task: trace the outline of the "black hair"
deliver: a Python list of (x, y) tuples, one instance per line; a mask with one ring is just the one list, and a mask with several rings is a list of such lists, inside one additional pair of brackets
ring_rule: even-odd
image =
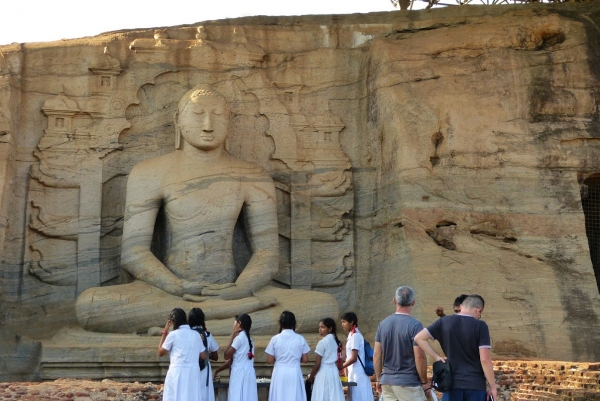
[(288, 311), (283, 311), (280, 316), (279, 318), (280, 334), (283, 329), (292, 329), (294, 332), (296, 329), (296, 320), (295, 316), (292, 312)]
[(355, 326), (358, 326), (358, 320), (357, 315), (353, 312), (345, 312), (341, 317), (341, 319), (351, 323)]
[(253, 344), (252, 346), (252, 341), (250, 335), (250, 331), (252, 323), (251, 317), (247, 314), (243, 314), (239, 315), (235, 315), (235, 321), (239, 322), (241, 326), (241, 328), (245, 331), (249, 344), (249, 348), (248, 359), (253, 359), (254, 356), (252, 352)]
[(187, 318), (185, 312), (180, 308), (174, 308), (171, 312), (169, 316), (169, 321), (170, 319), (173, 323), (173, 328), (174, 330), (178, 329), (181, 325), (186, 325), (187, 323)]
[(339, 350), (341, 347), (341, 343), (337, 336), (337, 333), (336, 324), (333, 318), (328, 317), (321, 320), (320, 321), (324, 326), (330, 329), (331, 329), (331, 334), (334, 334), (333, 335)]
[(467, 294), (461, 294), (460, 296), (455, 299), (453, 306), (460, 306), (468, 296)]
[(206, 331), (207, 331), (205, 320), (205, 315), (201, 308), (192, 308), (188, 314), (188, 320), (189, 324), (191, 327), (195, 327), (199, 326)]

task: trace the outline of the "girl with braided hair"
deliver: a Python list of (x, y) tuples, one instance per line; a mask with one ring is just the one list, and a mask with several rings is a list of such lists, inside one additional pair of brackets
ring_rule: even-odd
[(188, 322), (192, 330), (194, 330), (198, 332), (206, 349), (208, 356), (205, 363), (201, 363), (200, 378), (200, 390), (203, 401), (215, 401), (215, 398), (211, 367), (209, 360), (218, 361), (218, 352), (219, 346), (214, 337), (207, 329), (205, 321), (205, 315), (201, 308), (192, 308), (188, 314)]
[(344, 401), (345, 397), (339, 375), (339, 370), (338, 361), (341, 361), (342, 345), (337, 336), (336, 324), (334, 320), (330, 317), (322, 319), (319, 323), (319, 334), (322, 338), (317, 345), (315, 352), (317, 353), (315, 364), (307, 380), (308, 382), (313, 384), (311, 401)]
[(252, 321), (249, 315), (245, 314), (241, 314), (234, 318), (233, 330), (231, 335), (229, 344), (225, 350), (225, 359), (232, 360), (228, 396), (228, 401), (258, 401), (256, 376), (254, 368), (254, 347), (250, 332)]

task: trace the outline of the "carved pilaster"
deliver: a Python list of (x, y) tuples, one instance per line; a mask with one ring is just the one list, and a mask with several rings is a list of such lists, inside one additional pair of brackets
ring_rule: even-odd
[(165, 71), (164, 67), (139, 65), (136, 70), (123, 74), (119, 61), (109, 55), (106, 49), (103, 54), (90, 69), (88, 97), (69, 97), (63, 92), (45, 101), (42, 110), (47, 117), (47, 126), (34, 154), (38, 162), (32, 166), (30, 174), (32, 179), (29, 194), (29, 273), (48, 284), (75, 287), (77, 295), (88, 288), (99, 286), (106, 280), (101, 270), (101, 238), (107, 231), (103, 231), (102, 212), (103, 183), (106, 179), (103, 175), (103, 159), (110, 153), (120, 148), (118, 135), (131, 125), (124, 116), (128, 105), (139, 102), (136, 91), (144, 84), (150, 82), (158, 75)]

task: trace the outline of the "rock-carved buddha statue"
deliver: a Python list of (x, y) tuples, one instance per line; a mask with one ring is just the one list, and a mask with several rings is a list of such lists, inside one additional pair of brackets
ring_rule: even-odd
[[(265, 170), (256, 164), (233, 157), (225, 149), (231, 113), (226, 99), (209, 85), (198, 85), (184, 95), (175, 114), (176, 150), (168, 154), (143, 161), (134, 166), (128, 178), (121, 255), (121, 266), (136, 280), (126, 284), (88, 289), (78, 297), (76, 308), (78, 321), (85, 330), (123, 333), (142, 332), (153, 326), (161, 326), (171, 310), (177, 306), (186, 310), (199, 306), (205, 311), (208, 325), (215, 334), (229, 334), (231, 317), (243, 313), (251, 313), (254, 333), (273, 333), (278, 329), (277, 319), (282, 310), (292, 310), (296, 315), (300, 331), (313, 331), (322, 317), (338, 315), (338, 304), (331, 295), (320, 292), (273, 287), (271, 283), (278, 270), (279, 256), (276, 197), (274, 183)], [(251, 250), (251, 257), (241, 273), (236, 272), (232, 247), (234, 228), (242, 210)], [(161, 207), (164, 211), (169, 242), (162, 258), (157, 258), (151, 249), (156, 220)]]

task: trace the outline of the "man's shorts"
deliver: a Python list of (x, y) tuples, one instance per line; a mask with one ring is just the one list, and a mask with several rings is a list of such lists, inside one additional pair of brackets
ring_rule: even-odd
[(487, 401), (487, 392), (484, 390), (478, 390), (456, 389), (452, 389), (447, 392), (443, 394), (442, 401)]
[(425, 401), (427, 400), (424, 392), (422, 386), (412, 387), (403, 386), (381, 385), (382, 389), (383, 401)]

